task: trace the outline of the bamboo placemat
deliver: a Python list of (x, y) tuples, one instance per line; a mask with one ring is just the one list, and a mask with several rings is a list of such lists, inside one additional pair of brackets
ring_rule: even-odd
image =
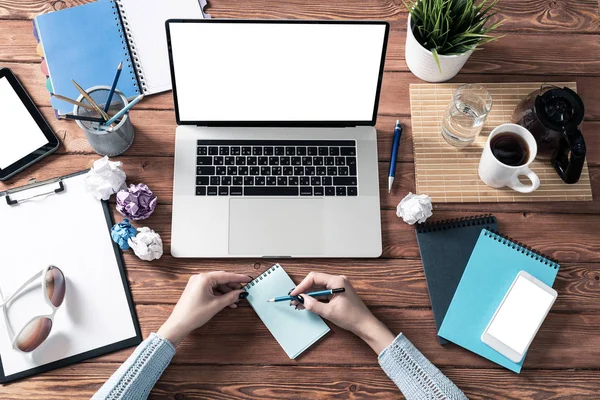
[[(542, 83), (511, 83), (491, 84), (482, 84), (492, 94), (493, 106), (480, 135), (473, 144), (459, 150), (445, 142), (440, 133), (442, 117), (452, 98), (453, 93), (460, 84), (410, 84), (410, 92), (416, 184), (416, 193), (429, 195), (433, 201), (445, 203), (452, 202), (537, 202), (560, 201), (592, 201), (592, 194), (588, 169), (586, 161), (579, 183), (570, 185), (565, 184), (556, 173), (549, 161), (543, 162), (536, 160), (529, 166), (540, 177), (541, 186), (531, 194), (522, 194), (508, 188), (496, 189), (488, 187), (478, 177), (478, 166), (483, 147), (491, 130), (500, 124), (510, 122), (512, 113), (518, 102), (532, 91), (539, 89)], [(558, 82), (553, 84), (560, 87), (568, 87), (576, 91), (576, 82)]]

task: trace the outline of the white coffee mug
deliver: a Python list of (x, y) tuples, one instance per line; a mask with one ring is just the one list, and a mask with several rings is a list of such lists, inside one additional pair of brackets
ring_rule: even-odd
[[(491, 132), (485, 145), (479, 165), (479, 178), (487, 185), (494, 188), (501, 188), (507, 186), (518, 192), (525, 193), (531, 193), (540, 187), (540, 178), (529, 167), (535, 158), (537, 153), (537, 145), (535, 139), (529, 131), (520, 125), (512, 124), (504, 124), (497, 127)], [(504, 164), (495, 157), (492, 151), (490, 143), (494, 136), (504, 132), (511, 132), (521, 137), (525, 142), (529, 150), (529, 158), (523, 165), (515, 166)], [(518, 176), (526, 176), (531, 181), (531, 185), (526, 185), (520, 182)]]

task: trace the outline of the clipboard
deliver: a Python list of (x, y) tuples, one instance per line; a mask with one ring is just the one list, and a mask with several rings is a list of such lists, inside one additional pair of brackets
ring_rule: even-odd
[[(0, 383), (6, 383), (66, 366), (137, 345), (142, 342), (142, 334), (132, 298), (120, 249), (110, 238), (110, 229), (114, 224), (108, 202), (96, 200), (91, 194), (85, 192), (85, 170), (72, 174), (39, 182), (33, 181), (24, 186), (0, 192), (0, 197), (5, 197), (5, 201), (0, 200), (0, 219), (6, 220), (9, 215), (46, 215), (36, 221), (27, 220), (25, 226), (34, 227), (45, 217), (45, 223), (54, 220), (59, 221), (60, 228), (44, 226), (41, 230), (56, 229), (64, 231), (74, 227), (80, 228), (82, 221), (95, 225), (96, 229), (90, 233), (96, 237), (93, 246), (103, 249), (105, 253), (89, 256), (89, 264), (83, 265), (84, 255), (79, 254), (76, 267), (68, 260), (84, 250), (73, 248), (71, 243), (48, 253), (49, 264), (53, 264), (52, 258), (62, 259), (67, 285), (65, 300), (57, 312), (52, 330), (44, 343), (30, 354), (23, 354), (7, 348), (8, 335), (2, 318), (0, 321)], [(74, 219), (72, 215), (57, 215), (48, 207), (64, 203), (85, 204), (90, 210)], [(8, 288), (2, 278), (7, 268), (0, 263), (0, 285), (6, 298), (13, 292), (15, 284)], [(105, 298), (93, 294), (96, 285), (106, 285), (107, 291)], [(93, 278), (91, 283), (85, 283), (89, 277), (81, 278), (96, 272), (102, 279)], [(23, 266), (31, 269), (26, 273), (16, 269), (16, 273), (25, 276), (35, 267), (23, 262)], [(18, 259), (6, 249), (3, 260)], [(62, 336), (63, 343), (56, 340), (44, 347), (54, 336)], [(99, 337), (91, 338), (85, 329), (92, 330)], [(56, 249), (42, 240), (41, 245), (49, 249)], [(45, 256), (26, 254), (24, 258), (46, 257)], [(117, 341), (107, 343), (101, 342), (117, 336)], [(29, 302), (33, 305), (34, 299), (26, 298), (23, 307)], [(0, 243), (7, 239), (0, 234)], [(44, 236), (48, 241), (60, 241)], [(103, 324), (98, 327), (92, 327), (93, 323)], [(44, 209), (48, 208), (48, 214), (42, 214)], [(36, 296), (35, 290), (31, 290), (31, 296)], [(94, 262), (104, 263), (95, 267)], [(99, 317), (106, 321), (95, 321)], [(11, 231), (10, 222), (6, 229)], [(13, 304), (8, 310), (10, 315)], [(21, 369), (24, 365), (31, 368)], [(95, 313), (88, 310), (100, 310)], [(103, 343), (99, 347), (94, 343)], [(19, 297), (14, 302), (16, 307)], [(36, 290), (34, 282), (31, 287)], [(70, 331), (73, 337), (68, 338)]]

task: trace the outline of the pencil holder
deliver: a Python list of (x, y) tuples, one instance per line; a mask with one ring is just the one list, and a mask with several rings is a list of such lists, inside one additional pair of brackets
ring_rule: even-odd
[[(75, 121), (84, 132), (88, 141), (95, 152), (103, 156), (116, 156), (125, 152), (132, 144), (134, 140), (134, 130), (128, 112), (121, 119), (112, 129), (97, 122), (78, 120)], [(108, 99), (110, 87), (104, 86), (95, 86), (86, 91), (92, 99), (99, 107), (103, 109)], [(111, 117), (128, 104), (128, 100), (121, 91), (116, 90), (112, 98), (108, 113)], [(73, 112), (74, 115), (84, 117), (98, 117), (97, 112), (75, 105)], [(89, 103), (82, 94), (76, 101), (89, 105)]]

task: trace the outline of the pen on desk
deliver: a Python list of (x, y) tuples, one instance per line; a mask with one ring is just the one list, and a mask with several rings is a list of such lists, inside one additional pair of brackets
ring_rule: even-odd
[(394, 131), (394, 138), (392, 147), (392, 151), (390, 160), (390, 164), (388, 182), (388, 193), (392, 192), (391, 191), (395, 176), (396, 162), (399, 145), (402, 132), (402, 128), (401, 123), (397, 119)]
[(56, 97), (58, 99), (69, 103), (86, 109), (92, 111), (97, 111), (91, 106), (77, 101), (64, 96), (53, 93), (50, 93), (52, 97)]
[(59, 115), (60, 119), (61, 118), (84, 121), (93, 122), (103, 123), (104, 119), (96, 117), (85, 116), (69, 114)]
[(72, 82), (85, 99), (87, 100), (94, 109), (105, 120), (109, 120), (109, 117), (98, 105), (89, 95), (79, 84), (73, 80), (72, 81)]
[[(328, 295), (345, 292), (345, 288), (334, 288), (336, 289), (331, 289), (313, 292), (307, 293), (307, 295), (312, 297)], [(288, 301), (295, 300), (297, 296), (293, 296), (287, 295), (286, 296), (282, 296), (273, 298), (274, 299), (269, 299), (268, 302), (275, 302)]]
[(110, 90), (104, 108), (104, 112), (108, 112), (108, 111), (110, 107), (113, 96), (122, 70), (122, 62), (120, 62)]
[(144, 95), (142, 94), (138, 96), (117, 113), (104, 124), (108, 126), (109, 126), (126, 113), (136, 104), (143, 99)]

